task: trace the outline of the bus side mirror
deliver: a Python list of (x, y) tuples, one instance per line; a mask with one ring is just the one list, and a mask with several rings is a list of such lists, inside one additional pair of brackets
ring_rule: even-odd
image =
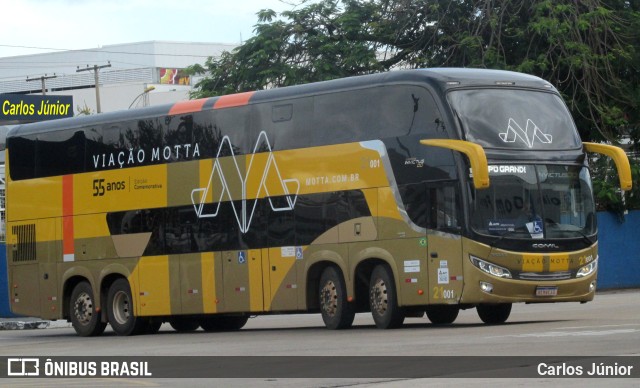
[(630, 164), (627, 155), (621, 148), (614, 146), (588, 142), (583, 142), (585, 151), (596, 153), (608, 156), (614, 160), (619, 177), (620, 187), (622, 190), (627, 191), (631, 190), (632, 186), (632, 178)]
[(464, 153), (468, 158), (470, 162), (473, 175), (473, 181), (476, 189), (484, 189), (489, 187), (490, 183), (489, 178), (487, 158), (483, 148), (479, 145), (471, 142), (462, 140), (440, 139), (424, 139), (419, 142), (424, 145), (445, 148)]

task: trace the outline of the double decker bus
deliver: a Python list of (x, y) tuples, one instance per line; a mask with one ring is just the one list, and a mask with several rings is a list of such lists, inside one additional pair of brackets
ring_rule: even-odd
[(370, 312), (379, 329), (400, 327), (406, 317), (425, 316), (435, 324), (452, 324), (461, 309), (476, 308), (482, 322), (495, 324), (507, 321), (513, 303), (588, 302), (594, 298), (598, 262), (596, 216), (586, 152), (602, 153), (615, 159), (622, 190), (631, 188), (630, 163), (618, 147), (582, 142), (565, 104), (553, 86), (537, 77), (505, 71), (462, 69), (428, 69), (393, 72), (181, 102), (169, 105), (24, 125), (12, 129), (7, 138), (7, 240), (11, 310), (17, 314), (70, 321), (80, 336), (100, 335), (108, 323), (119, 336), (155, 332), (167, 321), (176, 331), (241, 329), (249, 316), (280, 313), (319, 313), (329, 329), (350, 328), (357, 312)]

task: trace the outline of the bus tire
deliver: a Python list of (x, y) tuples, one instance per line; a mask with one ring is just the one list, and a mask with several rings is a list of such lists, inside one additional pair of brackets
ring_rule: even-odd
[(176, 317), (171, 319), (169, 323), (174, 330), (178, 332), (193, 332), (199, 328), (200, 324), (197, 320), (183, 317)]
[(240, 315), (238, 316), (212, 316), (203, 318), (200, 322), (200, 325), (204, 331), (209, 332), (232, 331), (236, 331), (242, 329), (248, 321), (249, 317), (248, 315)]
[(346, 329), (351, 327), (355, 316), (355, 309), (353, 304), (348, 302), (345, 282), (341, 272), (335, 267), (331, 266), (324, 269), (320, 278), (319, 287), (319, 304), (323, 321), (327, 328), (333, 330)]
[(390, 268), (386, 265), (377, 265), (372, 272), (369, 290), (369, 299), (372, 316), (377, 327), (381, 329), (391, 329), (401, 327), (405, 318), (403, 310), (399, 307), (395, 283)]
[(93, 291), (91, 286), (88, 282), (84, 281), (77, 284), (72, 291), (69, 302), (69, 314), (73, 327), (78, 335), (85, 337), (93, 336), (97, 336), (103, 333), (107, 324), (101, 321), (100, 314), (96, 312), (96, 306)]
[(162, 321), (158, 320), (149, 320), (146, 326), (143, 330), (143, 334), (154, 334), (158, 333), (162, 324)]
[(108, 291), (108, 308), (107, 312), (109, 323), (116, 334), (122, 336), (135, 335), (141, 333), (147, 328), (149, 321), (135, 316), (134, 309), (133, 300), (129, 283), (127, 279), (123, 278), (119, 278), (113, 282)]
[(437, 325), (450, 324), (454, 322), (458, 315), (460, 308), (456, 305), (434, 305), (426, 307), (425, 311), (428, 318), (432, 323)]
[(476, 306), (477, 313), (482, 321), (487, 324), (501, 324), (505, 322), (508, 318), (510, 314), (512, 307), (512, 303), (501, 303), (497, 304), (480, 304)]

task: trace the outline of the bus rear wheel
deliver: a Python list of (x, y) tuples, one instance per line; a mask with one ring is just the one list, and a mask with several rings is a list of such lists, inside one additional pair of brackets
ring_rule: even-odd
[(372, 272), (370, 283), (370, 288), (369, 295), (371, 312), (376, 326), (381, 329), (391, 329), (401, 327), (405, 318), (404, 313), (398, 304), (396, 288), (392, 273), (390, 269), (387, 265), (377, 265)]
[(107, 312), (109, 323), (116, 334), (122, 336), (126, 336), (138, 334), (144, 331), (147, 327), (149, 322), (146, 320), (135, 316), (134, 311), (133, 300), (129, 284), (128, 279), (120, 278), (113, 282), (108, 291), (108, 310)]
[(319, 303), (322, 317), (326, 327), (333, 330), (351, 328), (355, 315), (355, 309), (352, 303), (347, 302), (346, 285), (341, 273), (335, 267), (331, 266), (326, 268), (321, 274), (319, 288)]
[(247, 315), (241, 315), (239, 316), (212, 316), (201, 319), (200, 324), (203, 330), (207, 332), (230, 331), (235, 331), (239, 330), (244, 327), (250, 317)]
[(435, 305), (431, 306), (427, 306), (425, 310), (428, 318), (432, 323), (440, 325), (445, 324), (450, 324), (454, 322), (458, 315), (460, 308), (456, 305)]
[(162, 323), (162, 321), (158, 320), (149, 320), (147, 323), (146, 327), (143, 329), (142, 334), (154, 334), (158, 333), (161, 327)]
[(502, 303), (498, 304), (480, 304), (476, 306), (477, 313), (482, 321), (487, 324), (501, 324), (505, 322), (508, 318), (510, 314), (512, 307), (512, 303)]
[(100, 316), (96, 311), (95, 299), (91, 285), (84, 281), (77, 284), (71, 293), (69, 307), (69, 314), (73, 327), (78, 335), (85, 337), (101, 335), (104, 331), (107, 324), (101, 321)]
[(201, 323), (194, 319), (183, 317), (177, 317), (170, 320), (170, 324), (173, 329), (178, 332), (192, 332), (198, 329)]

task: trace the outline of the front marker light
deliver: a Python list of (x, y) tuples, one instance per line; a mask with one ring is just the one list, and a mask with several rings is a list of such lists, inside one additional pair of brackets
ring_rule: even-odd
[(595, 272), (597, 270), (597, 266), (598, 258), (596, 258), (596, 259), (587, 265), (582, 267), (577, 271), (576, 278), (579, 278), (588, 276)]
[(488, 293), (492, 293), (493, 291), (493, 285), (490, 283), (480, 281), (480, 287), (482, 291)]
[(485, 272), (493, 276), (501, 278), (506, 278), (510, 279), (512, 276), (509, 270), (503, 267), (490, 263), (472, 255), (469, 255), (470, 259), (475, 266)]

